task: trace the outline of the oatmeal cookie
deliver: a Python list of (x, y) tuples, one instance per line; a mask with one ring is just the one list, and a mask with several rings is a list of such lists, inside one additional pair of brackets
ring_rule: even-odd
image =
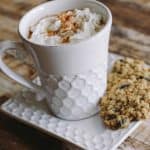
[(150, 69), (147, 67), (145, 67), (143, 62), (142, 61), (125, 58), (127, 59), (123, 59), (116, 61), (113, 68), (111, 73), (109, 74), (108, 81), (108, 87), (106, 93), (100, 102), (100, 109), (101, 107), (100, 114), (101, 116), (104, 120), (105, 125), (112, 129), (116, 129), (123, 128), (128, 126), (130, 122), (137, 120), (146, 119), (150, 117)]
[(121, 59), (115, 62), (114, 66), (113, 67), (112, 71), (108, 76), (108, 86), (107, 90), (108, 90), (114, 85), (121, 81), (123, 79), (127, 79), (136, 80), (142, 78), (146, 79), (146, 80), (150, 81), (150, 68), (144, 66), (144, 62), (139, 60), (135, 60), (130, 58), (125, 58), (127, 59)]

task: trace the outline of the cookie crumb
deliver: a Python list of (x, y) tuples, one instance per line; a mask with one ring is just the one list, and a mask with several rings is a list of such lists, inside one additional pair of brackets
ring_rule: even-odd
[(143, 61), (131, 59), (132, 58), (124, 58), (126, 59), (121, 59), (116, 61), (113, 67), (112, 71), (108, 76), (108, 85), (106, 93), (100, 102), (100, 114), (104, 121), (104, 124), (108, 127), (112, 129), (118, 129), (128, 127), (131, 122), (134, 121), (150, 118), (150, 68), (146, 67)]

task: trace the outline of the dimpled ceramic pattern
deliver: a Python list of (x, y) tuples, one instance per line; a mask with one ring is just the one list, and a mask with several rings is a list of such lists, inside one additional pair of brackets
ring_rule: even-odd
[(77, 120), (81, 119), (86, 118), (98, 112), (97, 102), (98, 103), (100, 98), (103, 95), (106, 88), (106, 81), (107, 63), (105, 63), (83, 74), (79, 74), (71, 76), (62, 76), (50, 75), (50, 76), (46, 78), (46, 83), (45, 81), (44, 85), (46, 84), (48, 88), (46, 89), (51, 88), (52, 90), (53, 91), (48, 93), (53, 93), (47, 97), (47, 101), (52, 111), (56, 116), (69, 120)]
[[(70, 142), (71, 144), (66, 143), (64, 149), (67, 150), (80, 150), (80, 148), (90, 150), (115, 150), (118, 145), (135, 129), (139, 126), (141, 122), (136, 122), (131, 124), (128, 128), (120, 130), (114, 131), (105, 128), (99, 115), (98, 114), (90, 118), (84, 120), (78, 121), (68, 121), (62, 120), (51, 115), (48, 108), (47, 107), (46, 103), (44, 101), (40, 102), (35, 101), (35, 96), (32, 92), (25, 91), (21, 93), (15, 98), (10, 100), (6, 102), (1, 106), (1, 110), (12, 117), (13, 117), (21, 121), (31, 125), (34, 127), (37, 127), (43, 131), (47, 132), (48, 134), (57, 136), (58, 138), (63, 140), (65, 142)], [(111, 67), (113, 62), (118, 58), (116, 55), (111, 54), (109, 57), (109, 68)], [(78, 146), (79, 148), (76, 147)]]

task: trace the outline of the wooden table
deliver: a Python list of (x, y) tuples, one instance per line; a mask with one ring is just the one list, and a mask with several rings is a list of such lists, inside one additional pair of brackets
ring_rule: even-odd
[[(110, 51), (131, 57), (138, 58), (145, 60), (150, 65), (150, 0), (100, 0), (110, 7), (112, 11), (113, 15), (113, 25), (111, 38), (110, 45)], [(41, 149), (62, 150), (62, 143), (55, 139), (44, 134), (40, 133), (35, 129), (24, 125), (13, 120), (2, 114), (0, 114), (0, 150), (43, 150)], [(24, 13), (34, 6), (40, 3), (44, 2), (44, 0), (32, 0), (28, 1), (24, 0), (0, 0), (0, 40), (19, 40), (17, 33), (17, 28), (19, 20)], [(117, 149), (122, 150), (150, 150), (150, 121), (146, 121)], [(4, 102), (4, 97), (0, 99), (0, 103)]]

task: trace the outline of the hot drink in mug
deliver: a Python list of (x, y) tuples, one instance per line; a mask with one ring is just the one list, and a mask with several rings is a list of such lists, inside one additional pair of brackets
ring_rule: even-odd
[[(107, 69), (107, 60), (109, 39), (112, 21), (111, 11), (106, 6), (99, 2), (91, 0), (62, 0), (64, 1), (54, 0), (56, 1), (47, 2), (32, 9), (23, 16), (19, 24), (19, 35), (23, 42), (16, 42), (6, 41), (0, 42), (0, 67), (7, 75), (36, 93), (46, 100), (51, 111), (54, 115), (63, 119), (74, 120), (84, 119), (93, 115), (99, 111), (98, 104), (106, 89)], [(4, 64), (3, 59), (5, 52), (9, 49), (14, 49), (18, 50), (23, 49), (27, 50), (33, 56), (37, 71), (41, 81), (41, 87), (24, 78), (14, 72)]]

